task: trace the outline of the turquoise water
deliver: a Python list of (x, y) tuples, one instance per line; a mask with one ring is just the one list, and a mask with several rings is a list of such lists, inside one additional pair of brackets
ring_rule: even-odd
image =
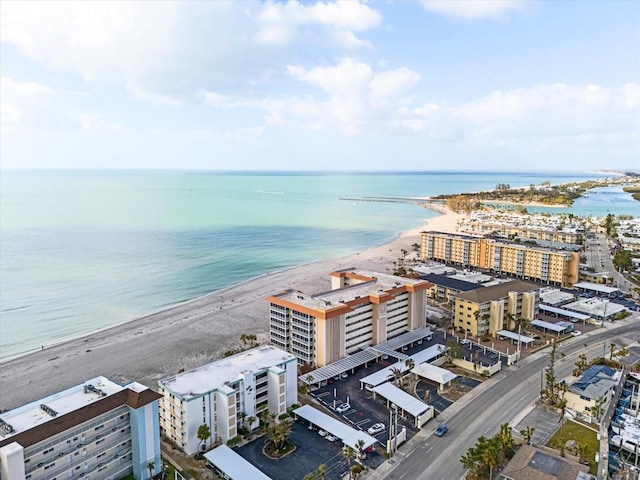
[[(522, 187), (547, 180), (557, 183), (597, 178), (598, 174), (584, 173), (429, 172), (407, 173), (273, 173), (34, 171), (3, 171), (0, 177), (0, 358), (6, 358), (125, 321), (149, 312), (232, 285), (264, 273), (323, 258), (334, 257), (382, 244), (406, 229), (420, 226), (423, 219), (437, 215), (420, 207), (405, 204), (340, 201), (339, 197), (388, 196), (421, 196), (492, 189), (500, 182)], [(605, 189), (572, 208), (573, 213), (600, 215), (608, 211), (640, 215), (640, 204), (618, 190)]]

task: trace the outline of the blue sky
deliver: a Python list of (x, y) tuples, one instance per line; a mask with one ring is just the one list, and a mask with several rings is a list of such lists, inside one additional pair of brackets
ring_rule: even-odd
[(2, 168), (101, 168), (357, 170), (515, 169), (640, 169), (640, 2), (592, 1), (426, 0), (422, 1), (340, 2), (26, 2), (2, 1), (0, 18), (1, 105), (0, 158)]

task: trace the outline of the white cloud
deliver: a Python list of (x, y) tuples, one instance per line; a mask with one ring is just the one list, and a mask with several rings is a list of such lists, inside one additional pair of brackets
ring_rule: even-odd
[(85, 113), (78, 114), (77, 119), (82, 128), (86, 131), (95, 133), (96, 132), (120, 132), (122, 129), (122, 125), (118, 123), (107, 120), (102, 115), (94, 113)]
[(280, 46), (289, 44), (301, 35), (306, 36), (310, 33), (309, 28), (315, 26), (324, 26), (336, 42), (344, 47), (351, 48), (370, 46), (369, 42), (359, 39), (353, 31), (364, 31), (377, 27), (381, 21), (381, 15), (367, 5), (357, 1), (340, 1), (333, 3), (325, 3), (321, 2), (307, 5), (295, 1), (284, 3), (267, 2), (256, 16), (256, 20), (259, 28), (255, 38), (261, 43)]
[(33, 108), (43, 104), (49, 96), (53, 93), (52, 89), (48, 87), (35, 82), (19, 82), (7, 77), (0, 78), (0, 95), (2, 106), (0, 110), (1, 124), (4, 128), (14, 126), (23, 122)]
[(521, 0), (421, 0), (426, 11), (469, 19), (500, 18), (509, 12), (523, 8), (525, 6), (525, 2)]
[(347, 49), (371, 45), (355, 34), (376, 27), (380, 22), (380, 14), (367, 5), (355, 1), (311, 4), (220, 1), (208, 2), (76, 2), (4, 2), (0, 22), (0, 37), (3, 42), (13, 45), (27, 57), (50, 69), (78, 74), (90, 82), (116, 86), (124, 85), (135, 97), (171, 105), (195, 101), (199, 90), (221, 90), (233, 92), (248, 90), (268, 79), (273, 72), (280, 70), (283, 62), (307, 57), (309, 47), (333, 55)]

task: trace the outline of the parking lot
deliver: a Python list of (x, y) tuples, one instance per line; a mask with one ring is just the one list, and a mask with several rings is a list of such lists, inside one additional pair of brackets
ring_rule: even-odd
[[(290, 438), (296, 447), (295, 451), (287, 456), (278, 460), (273, 460), (265, 456), (262, 452), (266, 437), (261, 437), (239, 448), (236, 452), (271, 478), (286, 480), (299, 480), (309, 473), (315, 471), (321, 463), (327, 466), (325, 480), (335, 480), (342, 479), (341, 475), (348, 471), (348, 464), (342, 453), (343, 444), (339, 440), (331, 442), (319, 435), (317, 429), (310, 430), (306, 421), (297, 419), (293, 426)], [(363, 462), (367, 466), (373, 469), (377, 468), (385, 459), (376, 452), (367, 455)]]

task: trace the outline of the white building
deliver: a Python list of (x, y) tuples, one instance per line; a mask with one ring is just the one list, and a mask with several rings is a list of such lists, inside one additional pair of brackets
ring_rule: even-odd
[(367, 271), (356, 271), (349, 269), (330, 273), (332, 290), (312, 295), (293, 290), (288, 290), (266, 298), (270, 305), (270, 343), (297, 356), (300, 362), (321, 367), (339, 360), (364, 348), (376, 345), (406, 333), (426, 326), (426, 290), (434, 285), (426, 281)]
[(97, 377), (84, 383), (17, 408), (0, 415), (0, 477), (4, 480), (36, 480), (87, 479), (96, 480), (121, 478), (131, 474), (136, 479), (145, 480), (150, 478), (149, 464), (153, 464), (153, 475), (159, 473), (161, 469), (158, 405), (159, 395), (145, 386), (135, 382), (122, 386), (103, 377)]
[[(272, 346), (260, 346), (184, 373), (161, 380), (159, 385), (162, 396), (160, 403), (160, 425), (162, 432), (188, 454), (195, 454), (200, 444), (202, 449), (216, 441), (226, 442), (237, 435), (242, 424), (241, 411), (246, 416), (244, 423), (247, 428), (254, 429), (259, 425), (258, 414), (264, 408), (277, 415), (285, 413), (288, 407), (297, 402), (297, 361), (295, 356)], [(203, 442), (197, 437), (198, 428), (206, 423), (211, 432), (211, 438)], [(245, 420), (253, 416), (256, 420), (251, 425)]]

